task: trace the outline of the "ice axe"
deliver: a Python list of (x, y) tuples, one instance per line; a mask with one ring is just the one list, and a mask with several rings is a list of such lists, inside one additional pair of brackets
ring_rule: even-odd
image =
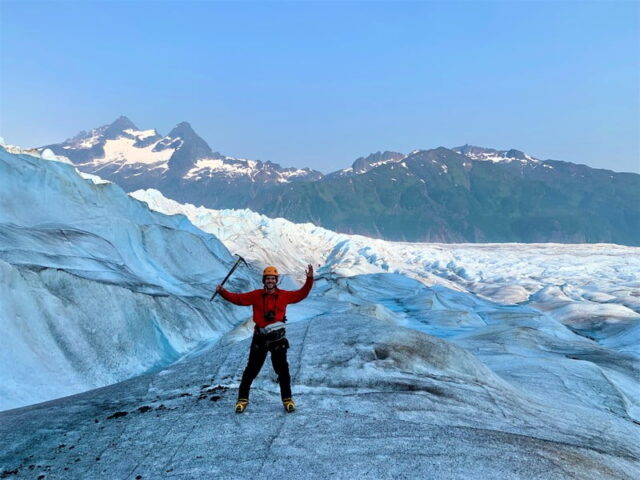
[[(220, 284), (220, 286), (224, 285), (224, 284), (235, 270), (241, 262), (248, 266), (247, 262), (240, 255), (236, 254), (238, 258), (233, 266), (228, 273), (224, 279)], [(211, 301), (215, 298), (218, 292), (216, 290), (211, 297), (210, 300)]]

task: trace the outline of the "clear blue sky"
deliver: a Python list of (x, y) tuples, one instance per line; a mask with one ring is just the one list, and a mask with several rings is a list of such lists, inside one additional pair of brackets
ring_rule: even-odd
[(541, 159), (553, 158), (621, 171), (640, 172), (640, 3), (619, 1), (459, 2), (315, 2), (63, 1), (0, 1), (0, 134), (9, 143), (31, 147), (61, 141), (79, 132), (105, 124), (125, 113), (140, 129), (155, 128), (165, 135), (179, 121), (188, 121), (213, 149), (232, 156), (274, 161), (285, 166), (309, 166), (326, 172), (349, 166), (356, 157), (378, 150), (408, 151), (439, 146), (454, 147), (465, 143), (502, 149), (517, 148)]

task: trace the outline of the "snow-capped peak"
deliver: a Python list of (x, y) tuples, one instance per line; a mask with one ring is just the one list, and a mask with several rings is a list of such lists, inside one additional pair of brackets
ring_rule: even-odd
[(208, 144), (195, 132), (191, 125), (187, 122), (180, 122), (170, 131), (167, 137), (171, 138), (175, 138), (180, 137), (188, 141), (193, 141), (202, 144), (208, 148), (209, 148)]
[(466, 145), (452, 148), (452, 150), (463, 155), (464, 155), (473, 160), (497, 162), (506, 162), (519, 161), (524, 163), (529, 162), (539, 162), (539, 160), (521, 151), (515, 149), (505, 150), (499, 150), (475, 146), (466, 144)]
[(323, 177), (322, 173), (306, 168), (284, 168), (274, 163), (231, 157), (212, 150), (205, 140), (199, 136), (188, 122), (180, 122), (164, 137), (155, 129), (140, 130), (126, 117), (122, 116), (110, 124), (96, 128), (88, 132), (84, 131), (60, 144), (41, 146), (40, 151), (49, 148), (57, 155), (65, 156), (83, 171), (114, 181), (127, 189), (162, 185), (176, 185), (185, 182), (204, 182), (203, 190), (219, 192), (220, 188), (236, 189), (236, 180), (243, 184), (252, 183), (259, 189), (264, 184), (282, 184), (305, 181), (314, 181)]
[(198, 159), (190, 170), (186, 172), (183, 178), (187, 180), (200, 180), (206, 178), (220, 177), (233, 178), (237, 179), (243, 177), (252, 182), (259, 180), (270, 183), (288, 183), (299, 180), (315, 180), (321, 178), (322, 174), (307, 168), (302, 169), (292, 168), (283, 168), (279, 165), (268, 161), (265, 162), (231, 157), (227, 156), (223, 158), (209, 157)]
[(130, 129), (138, 131), (138, 129), (134, 123), (129, 119), (123, 115), (117, 119), (105, 128), (104, 137), (108, 139), (117, 138), (126, 130)]
[(110, 124), (93, 129), (89, 132), (83, 131), (59, 145), (50, 145), (39, 148), (40, 152), (48, 147), (55, 153), (70, 158), (73, 163), (87, 168), (93, 172), (105, 173), (105, 168), (112, 173), (122, 172), (124, 168), (131, 167), (135, 170), (134, 174), (140, 175), (140, 167), (148, 168), (165, 173), (169, 168), (169, 161), (180, 148), (185, 147), (188, 151), (183, 153), (178, 160), (190, 166), (195, 158), (220, 155), (211, 150), (204, 140), (198, 136), (187, 122), (180, 123), (166, 136), (161, 136), (156, 129), (139, 130), (126, 116), (121, 116)]
[(354, 161), (351, 167), (340, 170), (330, 175), (341, 176), (349, 176), (362, 174), (380, 166), (391, 163), (396, 163), (400, 162), (407, 157), (405, 154), (391, 151), (386, 151), (382, 152), (378, 151), (365, 157), (360, 157)]

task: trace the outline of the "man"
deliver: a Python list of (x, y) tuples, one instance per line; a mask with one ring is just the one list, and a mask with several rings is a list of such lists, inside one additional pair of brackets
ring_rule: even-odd
[(240, 385), (238, 398), (235, 408), (236, 413), (242, 413), (246, 408), (249, 402), (249, 392), (251, 384), (260, 371), (264, 363), (268, 352), (270, 352), (273, 367), (278, 377), (283, 405), (287, 412), (294, 412), (295, 406), (291, 392), (289, 368), (287, 360), (287, 351), (289, 344), (285, 335), (286, 305), (296, 303), (306, 298), (310, 291), (313, 283), (313, 267), (308, 265), (305, 284), (301, 289), (294, 291), (281, 290), (277, 288), (278, 278), (278, 270), (272, 266), (266, 267), (263, 272), (263, 282), (264, 288), (245, 293), (231, 293), (218, 284), (216, 291), (225, 299), (237, 305), (253, 307), (253, 319), (255, 326), (247, 365), (244, 371)]

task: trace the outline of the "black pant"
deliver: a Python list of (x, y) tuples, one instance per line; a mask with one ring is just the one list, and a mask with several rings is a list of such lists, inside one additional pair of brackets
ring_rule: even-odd
[(248, 362), (243, 374), (239, 390), (238, 398), (249, 398), (249, 392), (251, 384), (259, 373), (266, 359), (267, 353), (271, 352), (271, 360), (273, 368), (278, 377), (282, 399), (291, 398), (291, 392), (289, 368), (287, 360), (287, 349), (289, 346), (287, 339), (283, 338), (275, 342), (270, 343), (266, 343), (261, 335), (254, 334), (251, 345)]

